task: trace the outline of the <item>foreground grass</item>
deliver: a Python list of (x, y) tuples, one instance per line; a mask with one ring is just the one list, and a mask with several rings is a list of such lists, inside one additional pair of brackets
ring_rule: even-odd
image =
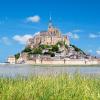
[(100, 79), (98, 78), (84, 77), (77, 74), (73, 76), (72, 75), (68, 75), (50, 76), (32, 76), (25, 78), (26, 77), (9, 78), (0, 78), (0, 100), (100, 100)]

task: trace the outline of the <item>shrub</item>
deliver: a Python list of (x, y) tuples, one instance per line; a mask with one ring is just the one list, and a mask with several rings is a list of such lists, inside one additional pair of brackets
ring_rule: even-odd
[(44, 49), (50, 48), (50, 46), (48, 45), (40, 45), (39, 48)]
[(52, 51), (55, 52), (59, 51), (59, 49), (57, 45), (53, 45), (52, 47)]
[(59, 41), (56, 45), (58, 45), (63, 46), (64, 44), (64, 42), (63, 41)]
[(20, 57), (20, 53), (16, 53), (18, 54), (15, 54), (15, 59), (18, 59)]
[(84, 54), (85, 54), (85, 52), (79, 48), (74, 45), (71, 44), (70, 46), (71, 46), (76, 50), (74, 51), (80, 52)]
[(32, 51), (30, 47), (26, 47), (22, 52), (26, 52), (27, 53)]
[(31, 51), (33, 51), (33, 54), (42, 54), (42, 49), (40, 48), (35, 48)]

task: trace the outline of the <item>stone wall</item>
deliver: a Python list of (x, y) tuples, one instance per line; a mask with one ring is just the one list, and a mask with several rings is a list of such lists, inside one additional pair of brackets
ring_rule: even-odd
[(58, 64), (64, 65), (62, 64), (69, 65), (93, 65), (100, 64), (97, 60), (80, 60), (76, 59), (78, 60), (73, 59), (69, 60), (45, 60), (35, 59), (37, 60), (32, 61), (34, 60), (27, 61), (26, 64), (53, 64), (58, 65), (56, 64), (60, 65)]

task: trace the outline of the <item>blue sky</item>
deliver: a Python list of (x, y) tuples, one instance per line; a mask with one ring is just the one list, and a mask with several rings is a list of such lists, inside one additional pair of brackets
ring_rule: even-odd
[(21, 51), (25, 46), (25, 38), (26, 40), (30, 37), (36, 33), (42, 30), (46, 30), (47, 29), (49, 17), (49, 16), (51, 12), (53, 24), (60, 29), (63, 34), (68, 34), (70, 39), (71, 43), (76, 45), (85, 51), (90, 53), (94, 55), (100, 56), (100, 10), (100, 0), (0, 0), (0, 61), (5, 61), (7, 57)]

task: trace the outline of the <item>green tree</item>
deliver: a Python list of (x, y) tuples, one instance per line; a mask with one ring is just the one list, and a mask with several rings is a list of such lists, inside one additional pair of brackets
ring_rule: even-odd
[(58, 41), (56, 45), (64, 46), (62, 45), (64, 45), (64, 42), (62, 41)]
[(46, 48), (45, 45), (39, 45), (39, 48), (44, 49)]
[(32, 51), (30, 47), (26, 47), (22, 52), (24, 52), (28, 53)]
[(40, 48), (36, 48), (32, 50), (33, 54), (42, 54), (42, 49)]
[(55, 52), (59, 51), (58, 45), (53, 45), (52, 47), (52, 51)]
[(16, 53), (18, 54), (15, 54), (15, 59), (19, 59), (20, 55), (20, 53)]
[(79, 48), (74, 45), (71, 44), (70, 46), (72, 46), (75, 50), (76, 52), (80, 52), (84, 54), (85, 56), (85, 52)]
[(39, 48), (44, 49), (50, 48), (52, 46), (46, 45), (40, 45)]
[(65, 48), (69, 49), (68, 48), (68, 45), (66, 43)]

